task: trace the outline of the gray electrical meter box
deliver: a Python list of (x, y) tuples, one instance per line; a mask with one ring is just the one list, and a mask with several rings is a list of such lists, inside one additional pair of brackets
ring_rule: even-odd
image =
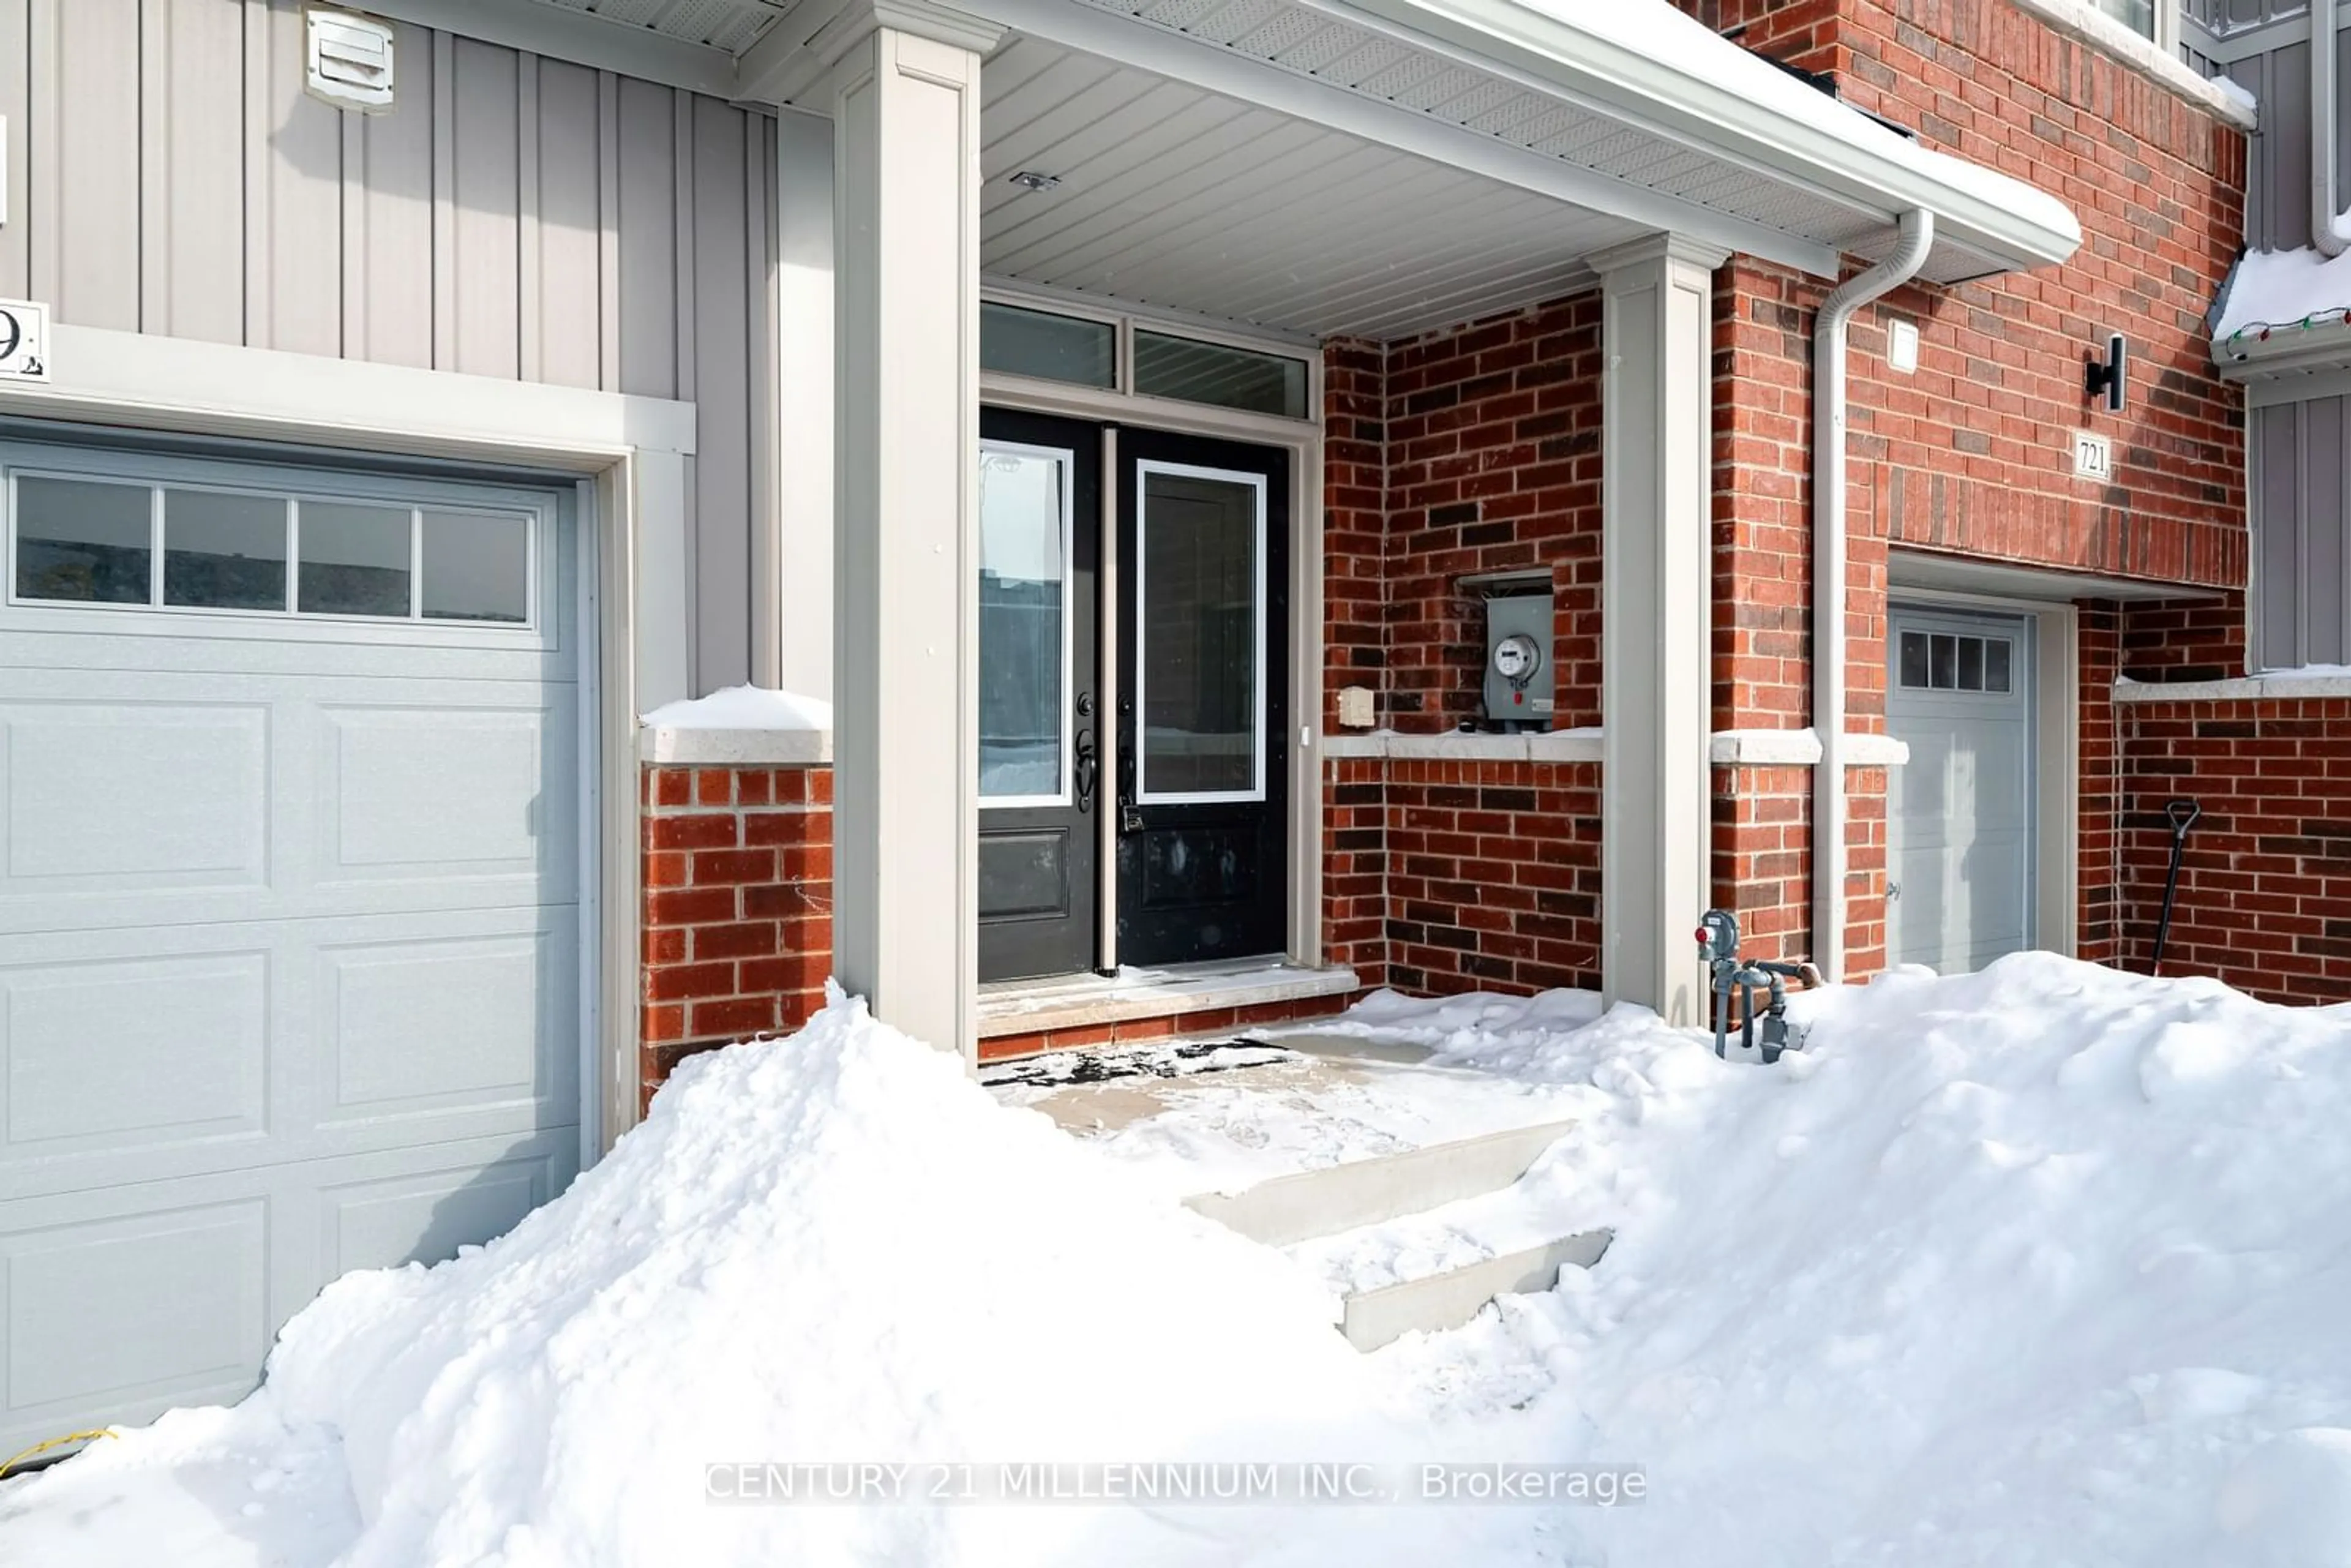
[(1515, 584), (1496, 583), (1486, 598), (1486, 655), (1483, 681), (1483, 708), (1489, 727), (1505, 731), (1550, 729), (1553, 723), (1555, 683), (1553, 662), (1553, 601), (1546, 576), (1539, 591), (1528, 591)]

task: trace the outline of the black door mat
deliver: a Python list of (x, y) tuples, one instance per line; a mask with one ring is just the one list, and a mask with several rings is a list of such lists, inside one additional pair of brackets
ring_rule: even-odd
[(1047, 1088), (1104, 1082), (1133, 1077), (1174, 1078), (1302, 1060), (1300, 1053), (1262, 1040), (1239, 1038), (1221, 1040), (1196, 1040), (1059, 1051), (980, 1067), (978, 1080), (988, 1087), (1018, 1085)]

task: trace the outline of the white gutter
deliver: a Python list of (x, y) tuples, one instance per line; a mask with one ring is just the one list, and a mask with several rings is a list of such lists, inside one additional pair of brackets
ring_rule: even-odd
[(1402, 33), (1440, 40), (1523, 81), (1539, 82), (1575, 102), (1605, 106), (1631, 122), (1842, 202), (1881, 223), (1922, 206), (1938, 214), (1942, 237), (2016, 271), (2066, 262), (2083, 241), (2078, 221), (2062, 201), (2027, 183), (1921, 145), (1813, 88), (1670, 6), (1652, 4), (1611, 6), (1584, 0), (1297, 0), (1332, 16), (1377, 19)]
[(2331, 258), (2351, 248), (2351, 230), (2345, 227), (2346, 215), (2335, 208), (2335, 144), (2337, 87), (2335, 66), (2336, 0), (2311, 0), (2310, 84), (2311, 186), (2311, 220), (2314, 244), (2322, 255)]
[(1899, 240), (1892, 256), (1836, 287), (1817, 309), (1813, 338), (1813, 727), (1821, 742), (1821, 759), (1814, 771), (1812, 873), (1813, 915), (1813, 961), (1828, 981), (1841, 980), (1844, 956), (1846, 853), (1846, 617), (1848, 543), (1845, 513), (1846, 431), (1846, 361), (1849, 320), (1864, 307), (1915, 276), (1928, 256), (1935, 235), (1935, 215), (1923, 208), (1904, 212), (1899, 220)]

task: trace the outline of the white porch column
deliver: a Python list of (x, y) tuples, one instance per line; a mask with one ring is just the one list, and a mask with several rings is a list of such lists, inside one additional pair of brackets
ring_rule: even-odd
[(1604, 287), (1603, 476), (1603, 984), (1605, 998), (1647, 1004), (1677, 1026), (1703, 1022), (1708, 1006), (1693, 933), (1708, 902), (1710, 846), (1709, 761), (1711, 685), (1710, 275), (1727, 252), (1663, 233), (1592, 257)]
[(976, 1048), (977, 498), (980, 63), (1001, 29), (919, 0), (872, 0), (856, 19), (831, 23), (814, 44), (833, 60), (835, 232), (835, 657), (834, 961), (841, 984), (870, 998), (877, 1016), (921, 1040), (971, 1058)]
[(777, 289), (778, 383), (777, 415), (778, 513), (774, 590), (779, 611), (772, 651), (778, 684), (785, 690), (830, 702), (833, 695), (833, 603), (823, 587), (832, 582), (836, 520), (833, 475), (835, 454), (834, 136), (832, 120), (820, 115), (787, 110), (778, 120), (777, 159), (779, 262)]

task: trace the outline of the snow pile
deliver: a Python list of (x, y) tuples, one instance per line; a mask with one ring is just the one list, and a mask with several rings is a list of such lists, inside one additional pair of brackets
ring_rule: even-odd
[(2302, 1564), (2351, 1563), (2351, 1014), (2266, 1006), (2207, 980), (2153, 980), (2028, 954), (1969, 977), (1907, 971), (1802, 1000), (1810, 1046), (1772, 1069), (1726, 1064), (1633, 1009), (1550, 1040), (1455, 1027), (1442, 1005), (1383, 1003), (1382, 1017), (1445, 1040), (1441, 1060), (1498, 1066), (1583, 1087), (1585, 1120), (1530, 1176), (1562, 1216), (1616, 1226), (1617, 1243), (1597, 1270), (1454, 1333), (1399, 1345), (1398, 1368), (1455, 1407), (1548, 1411), (1551, 1448), (1646, 1461), (1655, 1499), (1645, 1508), (1573, 1520), (1610, 1563)]
[(701, 698), (671, 702), (642, 716), (642, 723), (651, 729), (829, 733), (834, 721), (831, 705), (820, 699), (747, 685), (726, 687)]
[(2310, 246), (2290, 250), (2250, 251), (2240, 260), (2225, 288), (2221, 315), (2211, 334), (2215, 340), (2314, 319), (2319, 324), (2333, 323), (2351, 308), (2351, 253), (2330, 259)]
[[(705, 1464), (716, 1461), (1162, 1461), (1404, 1457), (1377, 1410), (1370, 1368), (1332, 1332), (1321, 1296), (1274, 1255), (1133, 1187), (1115, 1170), (1036, 1114), (1000, 1108), (946, 1055), (912, 1042), (837, 997), (800, 1036), (689, 1061), (615, 1153), (501, 1240), (441, 1266), (347, 1276), (285, 1329), (262, 1393), (200, 1435), (214, 1455), (283, 1445), (286, 1432), (337, 1432), (364, 1530), (334, 1561), (356, 1568), (496, 1563), (501, 1568), (596, 1568), (600, 1565), (1229, 1561), (1263, 1523), (1243, 1508), (1189, 1509), (1171, 1522), (1141, 1509), (721, 1506), (705, 1501)], [(89, 1484), (76, 1474), (184, 1461), (192, 1448), (165, 1425), (106, 1445), (26, 1490)], [(1325, 1509), (1331, 1527), (1369, 1532), (1375, 1521)]]
[[(1909, 971), (1798, 999), (1809, 1044), (1771, 1068), (1719, 1062), (1698, 1037), (1580, 996), (1367, 1001), (1344, 1026), (1433, 1046), (1437, 1064), (1501, 1075), (1576, 1124), (1515, 1189), (1332, 1244), (1395, 1260), (1608, 1224), (1617, 1239), (1600, 1265), (1444, 1333), (1358, 1359), (1329, 1328), (1316, 1274), (1189, 1218), (1116, 1154), (1124, 1131), (1084, 1144), (991, 1101), (944, 1058), (835, 1003), (800, 1038), (698, 1058), (616, 1153), (502, 1242), (439, 1268), (349, 1278), (288, 1327), (264, 1392), (234, 1412), (183, 1412), (0, 1495), (0, 1561), (359, 1568), (665, 1568), (669, 1564), (1552, 1563), (1612, 1568), (1693, 1563), (2320, 1568), (2351, 1562), (2351, 1010), (2272, 1008), (2206, 980), (2154, 980), (2031, 954), (1960, 978)], [(1634, 1508), (746, 1508), (704, 1501), (707, 1460), (1431, 1458), (1469, 1456), (1644, 1465), (1650, 1500)], [(1287, 1138), (1277, 1107), (1230, 1124), (1235, 1139)]]

